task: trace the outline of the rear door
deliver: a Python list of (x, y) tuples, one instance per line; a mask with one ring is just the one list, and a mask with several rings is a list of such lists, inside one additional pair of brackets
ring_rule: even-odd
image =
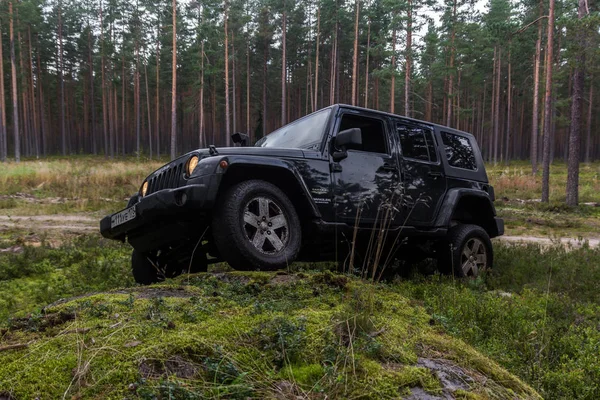
[(439, 151), (439, 147), (434, 134), (434, 127), (409, 120), (393, 119), (393, 131), (400, 146), (399, 161), (401, 165), (404, 194), (402, 205), (402, 210), (396, 223), (400, 225), (421, 226), (427, 227), (432, 225), (446, 190), (446, 181)]

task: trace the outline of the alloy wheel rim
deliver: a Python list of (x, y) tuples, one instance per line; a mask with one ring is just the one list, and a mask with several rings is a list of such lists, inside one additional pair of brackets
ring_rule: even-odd
[(477, 238), (470, 238), (465, 244), (461, 256), (461, 266), (464, 276), (477, 276), (479, 272), (487, 267), (487, 249), (483, 242)]
[(276, 202), (269, 198), (262, 196), (258, 196), (253, 198), (245, 204), (243, 215), (243, 226), (246, 237), (255, 249), (261, 253), (271, 255), (279, 253), (285, 249), (289, 240), (289, 223), (282, 209)]

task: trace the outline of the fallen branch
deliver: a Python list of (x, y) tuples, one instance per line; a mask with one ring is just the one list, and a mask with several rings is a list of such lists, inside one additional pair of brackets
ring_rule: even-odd
[(4, 346), (0, 347), (0, 352), (11, 350), (21, 349), (26, 348), (29, 346), (29, 343), (23, 343), (19, 344), (16, 344)]

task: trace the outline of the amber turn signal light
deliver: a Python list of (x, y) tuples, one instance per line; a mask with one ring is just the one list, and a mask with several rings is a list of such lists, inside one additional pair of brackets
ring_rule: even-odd
[(222, 169), (226, 169), (228, 166), (228, 162), (225, 160), (221, 160), (223, 161), (220, 161), (219, 165)]

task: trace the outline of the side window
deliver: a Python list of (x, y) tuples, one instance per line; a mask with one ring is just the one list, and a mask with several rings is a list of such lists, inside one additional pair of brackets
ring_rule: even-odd
[(434, 144), (432, 131), (426, 127), (412, 126), (399, 123), (396, 126), (396, 131), (400, 139), (401, 148), (403, 157), (428, 162), (437, 162), (437, 155)]
[(476, 170), (477, 166), (474, 153), (469, 139), (463, 136), (446, 132), (441, 132), (443, 142), (445, 149), (447, 159), (450, 166), (470, 170)]
[(360, 128), (362, 136), (362, 149), (352, 149), (354, 150), (378, 153), (387, 153), (386, 137), (384, 125), (383, 121), (379, 119), (350, 114), (343, 114), (339, 130), (340, 131), (353, 128)]

